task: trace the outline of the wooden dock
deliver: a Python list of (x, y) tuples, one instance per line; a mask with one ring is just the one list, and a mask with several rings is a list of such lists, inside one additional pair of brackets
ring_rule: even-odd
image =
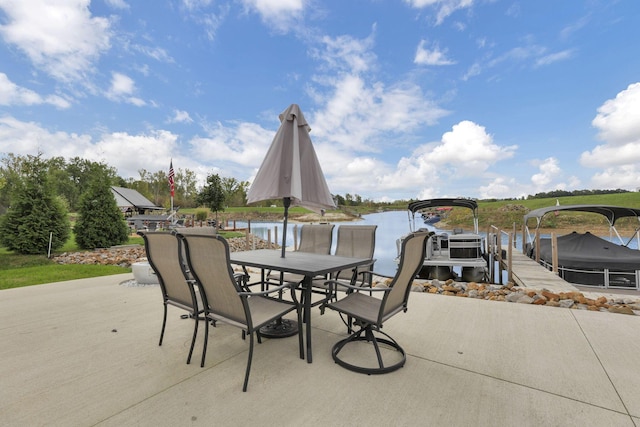
[[(524, 287), (538, 290), (545, 289), (555, 293), (562, 292), (580, 291), (574, 285), (564, 280), (554, 273), (519, 251), (515, 249), (511, 251), (511, 276), (515, 284)], [(506, 263), (506, 260), (502, 262)]]

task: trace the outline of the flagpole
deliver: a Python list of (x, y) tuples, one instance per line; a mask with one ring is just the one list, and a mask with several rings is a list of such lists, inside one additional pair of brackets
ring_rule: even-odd
[(174, 171), (172, 163), (172, 159), (171, 158), (168, 180), (170, 188), (170, 199), (171, 203), (170, 208), (170, 212), (171, 224), (175, 226), (176, 220), (174, 213), (174, 196), (175, 184)]
[(171, 204), (170, 213), (171, 221), (172, 225), (175, 225), (176, 221), (176, 219), (174, 213), (174, 198), (172, 194), (171, 199)]

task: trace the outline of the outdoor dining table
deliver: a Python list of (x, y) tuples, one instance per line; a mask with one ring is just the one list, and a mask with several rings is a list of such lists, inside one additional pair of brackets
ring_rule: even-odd
[(280, 250), (262, 249), (260, 250), (230, 252), (230, 263), (249, 267), (260, 268), (264, 277), (264, 270), (272, 270), (303, 275), (304, 308), (304, 317), (306, 325), (306, 346), (307, 362), (312, 364), (311, 327), (311, 284), (313, 278), (344, 270), (352, 269), (362, 265), (369, 264), (372, 260), (365, 258), (355, 258), (293, 251), (287, 252), (283, 258)]

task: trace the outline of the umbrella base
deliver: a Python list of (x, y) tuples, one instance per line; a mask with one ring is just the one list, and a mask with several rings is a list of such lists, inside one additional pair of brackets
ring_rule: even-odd
[(298, 327), (297, 322), (287, 319), (281, 319), (276, 320), (273, 322), (260, 328), (260, 334), (265, 337), (270, 338), (284, 338), (296, 335), (298, 334)]

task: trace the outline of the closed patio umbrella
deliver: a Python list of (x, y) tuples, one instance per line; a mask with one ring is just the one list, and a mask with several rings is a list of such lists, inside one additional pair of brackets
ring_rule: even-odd
[(292, 104), (279, 115), (281, 124), (247, 194), (248, 204), (263, 200), (276, 199), (282, 198), (284, 207), (284, 224), (282, 246), (282, 257), (285, 257), (288, 210), (290, 206), (304, 206), (317, 212), (329, 208), (335, 208), (335, 203), (329, 190), (309, 135), (310, 128), (300, 109), (297, 104)]

